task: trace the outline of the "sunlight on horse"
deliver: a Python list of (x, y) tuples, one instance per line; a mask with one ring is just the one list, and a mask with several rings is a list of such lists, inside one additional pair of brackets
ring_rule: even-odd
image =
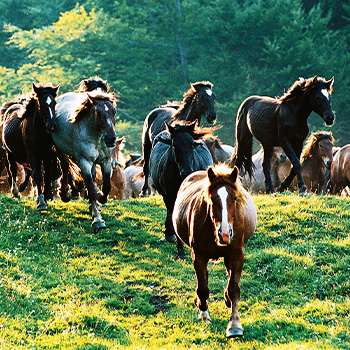
[(209, 294), (207, 265), (210, 260), (217, 260), (223, 256), (229, 279), (225, 292), (225, 300), (227, 307), (231, 308), (231, 315), (225, 335), (230, 338), (244, 335), (238, 311), (238, 305), (240, 297), (240, 289), (239, 285), (244, 259), (244, 244), (254, 233), (257, 223), (257, 215), (255, 206), (248, 192), (244, 189), (239, 180), (237, 167), (231, 168), (224, 164), (220, 164), (203, 171), (197, 171), (188, 176), (183, 182), (178, 192), (172, 217), (174, 227), (176, 234), (191, 250), (194, 267), (197, 279), (197, 286), (196, 290), (197, 298), (196, 304), (199, 310), (199, 316), (207, 323), (211, 322), (208, 305)]

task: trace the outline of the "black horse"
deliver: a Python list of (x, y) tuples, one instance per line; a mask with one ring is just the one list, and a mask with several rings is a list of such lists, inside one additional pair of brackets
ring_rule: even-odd
[[(178, 190), (183, 180), (191, 173), (198, 170), (206, 170), (213, 162), (211, 155), (202, 138), (207, 134), (212, 132), (213, 128), (200, 128), (196, 126), (196, 122), (187, 122), (177, 121), (170, 124), (166, 123), (166, 130), (159, 134), (155, 138), (150, 156), (150, 172), (155, 188), (162, 196), (167, 209), (167, 214), (165, 224), (165, 239), (171, 242), (175, 241), (176, 237), (172, 222), (172, 213)], [(182, 241), (177, 240), (178, 254), (179, 258), (184, 258), (184, 253)]]
[(235, 164), (240, 169), (244, 168), (251, 176), (253, 171), (252, 158), (252, 150), (253, 136), (261, 143), (264, 149), (263, 171), (265, 176), (266, 192), (271, 194), (274, 190), (270, 174), (270, 165), (274, 146), (281, 146), (293, 165), (288, 176), (278, 189), (281, 192), (289, 186), (295, 175), (297, 176), (300, 195), (306, 193), (306, 187), (301, 172), (300, 157), (304, 143), (309, 131), (307, 120), (312, 111), (320, 115), (329, 127), (333, 124), (335, 117), (331, 107), (330, 98), (334, 77), (327, 81), (323, 78), (315, 76), (306, 80), (302, 78), (295, 82), (287, 92), (281, 98), (273, 98), (261, 96), (252, 96), (246, 99), (238, 109), (236, 121), (236, 138), (235, 151), (230, 160), (231, 165)]
[[(37, 187), (37, 210), (47, 210), (46, 200), (52, 198), (51, 188), (51, 184), (57, 164), (57, 158), (52, 149), (53, 143), (50, 135), (55, 129), (55, 112), (56, 98), (59, 87), (43, 86), (37, 86), (32, 83), (32, 92), (16, 103), (4, 103), (2, 110), (3, 126), (2, 139), (3, 145), (6, 152), (8, 167), (9, 179), (12, 190), (12, 194), (17, 198), (19, 190), (16, 184), (17, 166), (17, 162), (26, 166), (29, 166), (33, 173), (34, 180)], [(44, 169), (44, 193), (42, 193), (42, 164)]]
[(208, 122), (212, 124), (216, 121), (215, 99), (215, 95), (212, 90), (213, 86), (210, 82), (203, 81), (192, 84), (188, 91), (184, 95), (183, 101), (180, 103), (171, 103), (152, 110), (147, 116), (144, 122), (143, 128), (142, 139), (143, 154), (144, 162), (143, 169), (145, 181), (141, 192), (141, 196), (147, 196), (148, 191), (149, 159), (152, 147), (152, 143), (155, 137), (161, 132), (165, 130), (165, 121), (169, 122), (172, 120), (184, 120), (192, 122), (196, 120), (200, 123), (202, 116), (205, 116)]

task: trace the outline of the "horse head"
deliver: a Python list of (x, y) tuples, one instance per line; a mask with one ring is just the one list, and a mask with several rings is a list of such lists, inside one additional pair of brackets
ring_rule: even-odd
[(170, 135), (170, 145), (171, 145), (175, 163), (176, 163), (182, 180), (194, 171), (195, 153), (194, 154), (195, 147), (203, 144), (202, 141), (194, 139), (195, 129), (197, 124), (197, 120), (193, 122), (176, 123), (173, 125), (169, 123), (165, 122), (166, 128)]
[(312, 78), (311, 87), (312, 85), (311, 92), (311, 106), (313, 111), (320, 115), (327, 125), (329, 126), (333, 125), (335, 118), (334, 113), (331, 107), (330, 98), (333, 88), (334, 77), (327, 81), (324, 79), (316, 76)]
[(104, 141), (107, 147), (114, 147), (116, 140), (116, 135), (114, 127), (115, 125), (115, 118), (116, 110), (113, 104), (114, 99), (112, 95), (108, 94), (93, 94), (87, 93), (88, 98), (95, 108), (95, 122), (96, 128), (103, 136)]
[(215, 108), (215, 95), (212, 89), (214, 85), (209, 82), (196, 82), (198, 83), (191, 84), (191, 88), (195, 94), (195, 100), (200, 111), (200, 114), (206, 117), (208, 123), (213, 124), (216, 120), (217, 115)]
[(312, 137), (316, 138), (315, 143), (315, 148), (314, 152), (315, 152), (317, 156), (328, 170), (330, 169), (333, 159), (333, 147), (334, 139), (331, 132), (318, 132), (312, 134)]
[(207, 200), (210, 206), (210, 216), (215, 228), (216, 241), (219, 246), (224, 246), (230, 244), (235, 236), (237, 239), (240, 232), (236, 229), (240, 226), (234, 221), (242, 214), (240, 212), (238, 203), (242, 203), (242, 193), (239, 185), (237, 185), (238, 169), (235, 165), (233, 169), (221, 163), (218, 168), (224, 168), (224, 172), (220, 173), (214, 171), (213, 167), (209, 167), (207, 171), (209, 182), (207, 193)]
[(125, 139), (125, 137), (121, 137), (116, 140), (115, 145), (112, 150), (111, 159), (112, 168), (116, 170), (119, 164), (119, 153), (122, 144)]
[(48, 133), (54, 132), (56, 127), (55, 116), (55, 111), (56, 101), (55, 99), (60, 86), (53, 87), (45, 86), (46, 87), (40, 86), (36, 86), (33, 82), (32, 87), (32, 92), (36, 99), (38, 104), (39, 112), (44, 123), (45, 123), (46, 129)]

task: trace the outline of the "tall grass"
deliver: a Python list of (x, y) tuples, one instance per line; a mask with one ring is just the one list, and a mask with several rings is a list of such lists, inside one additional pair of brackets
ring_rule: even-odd
[(227, 340), (224, 335), (230, 312), (224, 304), (223, 293), (227, 280), (223, 263), (209, 264), (210, 305), (212, 324), (208, 326), (197, 319), (197, 311), (193, 303), (196, 283), (189, 250), (186, 250), (186, 261), (176, 260), (176, 245), (167, 243), (162, 234), (165, 210), (160, 196), (128, 201), (111, 201), (104, 205), (102, 213), (108, 228), (97, 233), (92, 230), (87, 201), (73, 201), (67, 204), (57, 200), (50, 202), (49, 212), (37, 213), (34, 201), (27, 198), (15, 199), (0, 195), (0, 349), (258, 349), (350, 349), (349, 299), (350, 289), (350, 200), (338, 197), (313, 195), (305, 197), (287, 193), (283, 195), (260, 195), (253, 198), (257, 206), (259, 223), (256, 232), (245, 247), (245, 261), (241, 282), (241, 301), (239, 307), (244, 334), (242, 339)]

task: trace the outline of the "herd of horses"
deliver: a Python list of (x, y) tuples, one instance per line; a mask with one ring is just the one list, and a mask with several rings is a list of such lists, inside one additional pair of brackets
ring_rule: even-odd
[[(123, 171), (119, 156), (124, 137), (117, 138), (115, 127), (117, 96), (109, 91), (108, 81), (95, 77), (81, 81), (78, 90), (57, 95), (60, 88), (33, 84), (31, 93), (4, 103), (0, 110), (1, 145), (0, 150), (0, 174), (6, 167), (12, 195), (16, 197), (24, 190), (32, 176), (36, 189), (38, 210), (48, 210), (47, 201), (53, 197), (53, 184), (59, 183), (59, 197), (66, 202), (75, 194), (81, 192), (87, 197), (94, 229), (105, 228), (105, 223), (101, 216), (101, 205), (105, 203), (109, 195), (117, 199), (149, 195), (153, 189), (162, 196), (166, 207), (165, 239), (170, 242), (177, 241), (177, 257), (184, 258), (184, 244), (190, 247), (197, 280), (197, 305), (201, 319), (210, 324), (208, 301), (209, 294), (207, 265), (209, 261), (224, 258), (228, 276), (228, 283), (224, 293), (226, 305), (232, 310), (226, 333), (229, 338), (244, 335), (237, 308), (240, 296), (239, 282), (244, 260), (244, 245), (254, 232), (257, 224), (257, 213), (251, 194), (299, 189), (301, 195), (312, 192), (350, 195), (350, 144), (340, 148), (334, 146), (334, 139), (331, 132), (320, 131), (309, 135), (308, 116), (314, 111), (331, 127), (335, 118), (330, 102), (334, 79), (327, 80), (317, 76), (307, 79), (299, 79), (279, 98), (251, 96), (242, 103), (237, 112), (234, 147), (224, 145), (213, 134), (217, 127), (200, 127), (202, 118), (213, 125), (217, 118), (212, 82), (203, 81), (192, 84), (185, 93), (181, 102), (169, 102), (151, 111), (145, 118), (142, 136), (142, 156), (125, 158)], [(262, 149), (253, 155), (253, 137), (261, 143)], [(20, 168), (23, 175), (21, 183), (17, 184)]]

